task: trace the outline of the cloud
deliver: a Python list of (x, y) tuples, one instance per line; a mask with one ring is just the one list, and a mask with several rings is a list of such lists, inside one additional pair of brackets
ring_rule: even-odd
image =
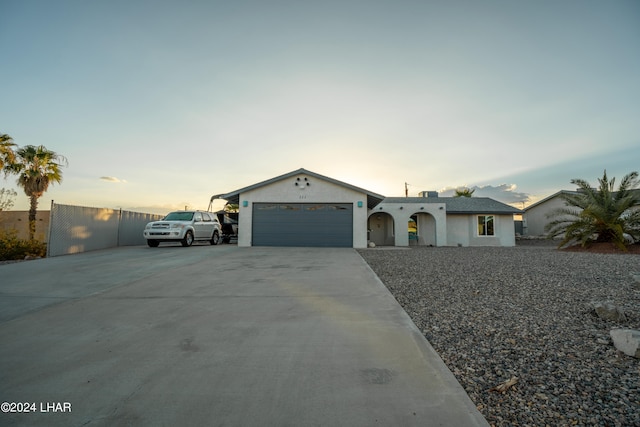
[(100, 180), (115, 183), (126, 183), (126, 180), (120, 180), (119, 178), (115, 177), (108, 176), (107, 176), (100, 177)]
[(513, 184), (503, 184), (496, 186), (489, 185), (481, 186), (469, 186), (447, 187), (439, 192), (439, 195), (443, 197), (451, 197), (455, 195), (455, 189), (469, 188), (470, 190), (474, 190), (473, 197), (488, 197), (504, 203), (511, 204), (521, 203), (530, 201), (530, 197), (528, 193), (517, 192), (517, 185)]

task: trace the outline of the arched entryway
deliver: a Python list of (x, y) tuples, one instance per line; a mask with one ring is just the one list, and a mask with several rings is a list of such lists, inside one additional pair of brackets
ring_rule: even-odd
[(431, 214), (423, 212), (417, 212), (410, 216), (410, 219), (408, 223), (409, 245), (412, 246), (437, 246), (436, 220)]
[(394, 221), (392, 216), (385, 212), (375, 212), (368, 217), (368, 240), (378, 246), (395, 246), (394, 227)]

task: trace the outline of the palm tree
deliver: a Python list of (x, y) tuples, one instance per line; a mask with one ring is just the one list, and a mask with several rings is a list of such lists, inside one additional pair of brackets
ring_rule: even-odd
[(15, 150), (15, 159), (12, 163), (8, 165), (9, 171), (18, 175), (18, 185), (23, 188), (24, 192), (30, 199), (29, 222), (29, 236), (32, 241), (35, 235), (36, 215), (38, 203), (38, 199), (46, 192), (50, 184), (61, 183), (62, 179), (62, 172), (61, 167), (67, 165), (67, 159), (63, 156), (49, 150), (42, 145), (38, 146), (28, 145)]
[(5, 173), (5, 177), (8, 172), (8, 166), (15, 161), (15, 153), (14, 148), (16, 145), (13, 140), (9, 135), (5, 134), (0, 134), (0, 170), (3, 170)]
[(559, 247), (578, 242), (583, 246), (593, 242), (611, 242), (621, 249), (626, 251), (625, 240), (625, 234), (631, 236), (635, 242), (640, 240), (640, 190), (635, 189), (638, 185), (638, 172), (632, 172), (624, 176), (617, 191), (615, 191), (615, 178), (609, 180), (605, 170), (602, 178), (599, 178), (599, 188), (592, 188), (587, 181), (580, 179), (572, 179), (571, 183), (578, 185), (578, 192), (571, 194), (561, 194), (560, 196), (565, 202), (566, 207), (554, 210), (546, 216), (553, 220), (547, 224), (545, 228), (550, 238), (563, 236), (563, 240), (559, 243)]
[(455, 193), (453, 197), (472, 197), (472, 196), (475, 191), (475, 189), (472, 190), (468, 188), (464, 187), (465, 188), (457, 189), (456, 188)]
[(223, 209), (224, 209), (225, 212), (233, 213), (237, 213), (239, 210), (239, 204), (226, 203)]

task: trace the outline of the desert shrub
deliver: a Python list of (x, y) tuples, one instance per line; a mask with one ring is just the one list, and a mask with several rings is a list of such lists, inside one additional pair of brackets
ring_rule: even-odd
[(26, 257), (42, 257), (46, 256), (46, 243), (36, 240), (18, 239), (16, 230), (0, 230), (0, 261), (11, 260), (20, 260)]

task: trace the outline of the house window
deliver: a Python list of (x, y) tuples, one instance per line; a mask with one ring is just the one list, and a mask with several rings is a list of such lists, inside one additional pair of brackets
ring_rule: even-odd
[(259, 204), (255, 206), (256, 210), (276, 210), (278, 207), (278, 205), (272, 204)]
[(494, 236), (494, 215), (479, 215), (478, 218), (478, 236)]
[(301, 210), (301, 206), (299, 205), (295, 205), (281, 204), (283, 205), (279, 205), (280, 210), (289, 211), (297, 211)]

